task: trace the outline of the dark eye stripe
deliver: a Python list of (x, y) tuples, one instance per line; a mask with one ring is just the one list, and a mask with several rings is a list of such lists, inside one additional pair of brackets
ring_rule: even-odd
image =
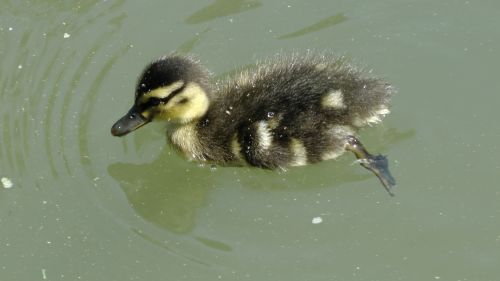
[(184, 85), (179, 88), (173, 91), (172, 92), (171, 94), (164, 98), (160, 98), (154, 97), (149, 98), (146, 102), (141, 105), (141, 107), (145, 109), (155, 106), (159, 105), (161, 103), (165, 104), (168, 103), (169, 100), (181, 92), (185, 89), (185, 85)]
[(185, 84), (183, 85), (179, 88), (171, 92), (171, 94), (164, 98), (160, 99), (162, 103), (168, 103), (169, 100), (181, 92), (185, 89)]
[(178, 94), (184, 90), (186, 86), (186, 84), (183, 84), (181, 87), (175, 90), (167, 97), (164, 99), (168, 99), (167, 101), (174, 96)]
[(153, 97), (151, 97), (147, 102), (142, 105), (146, 108), (148, 108), (154, 106), (160, 105), (159, 104), (163, 101), (159, 98)]

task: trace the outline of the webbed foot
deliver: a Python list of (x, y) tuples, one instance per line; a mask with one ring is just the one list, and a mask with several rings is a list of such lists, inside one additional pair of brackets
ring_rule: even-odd
[(388, 165), (388, 161), (386, 157), (382, 155), (373, 155), (368, 152), (361, 143), (360, 141), (353, 136), (348, 136), (346, 149), (353, 152), (359, 161), (361, 165), (372, 172), (377, 176), (389, 195), (394, 196), (392, 189), (396, 184), (395, 180), (390, 173)]

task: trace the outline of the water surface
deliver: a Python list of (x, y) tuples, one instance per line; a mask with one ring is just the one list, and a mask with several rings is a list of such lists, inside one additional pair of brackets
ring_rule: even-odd
[[(500, 274), (500, 194), (498, 186), (500, 133), (495, 116), (500, 103), (497, 64), (500, 48), (498, 2), (494, 1), (303, 1), (127, 1), (123, 0), (45, 1), (24, 2), (0, 0), (0, 175), (13, 183), (0, 186), (0, 274), (3, 280), (420, 280), (496, 280)], [(370, 150), (388, 155), (398, 185), (395, 198), (388, 197), (376, 178), (353, 162), (355, 157), (346, 154), (338, 160), (278, 173), (245, 168), (212, 168), (184, 161), (166, 145), (162, 124), (152, 124), (125, 138), (110, 137), (109, 126), (131, 106), (135, 80), (144, 65), (152, 59), (175, 50), (196, 55), (217, 76), (224, 76), (236, 69), (281, 52), (333, 50), (392, 82), (398, 90), (384, 124), (360, 131), (360, 137)]]

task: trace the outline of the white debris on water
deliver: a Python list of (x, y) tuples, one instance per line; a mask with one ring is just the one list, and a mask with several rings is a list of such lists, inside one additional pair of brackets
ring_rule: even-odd
[(315, 224), (319, 224), (323, 222), (323, 219), (320, 217), (315, 217), (312, 219), (312, 223)]
[(68, 33), (64, 33), (63, 36), (64, 39), (66, 39), (70, 37), (71, 35)]
[(42, 279), (45, 280), (47, 279), (46, 273), (46, 269), (42, 269)]
[(13, 183), (12, 182), (9, 178), (3, 177), (0, 180), (0, 181), (2, 184), (4, 188), (8, 189), (13, 187)]

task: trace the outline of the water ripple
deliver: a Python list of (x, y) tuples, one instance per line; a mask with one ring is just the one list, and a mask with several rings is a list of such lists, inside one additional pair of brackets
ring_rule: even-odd
[[(121, 28), (125, 15), (120, 8), (124, 0), (104, 2), (94, 0), (90, 1), (79, 1), (78, 6), (68, 2), (61, 2), (48, 4), (38, 2), (29, 4), (11, 1), (4, 1), (1, 14), (0, 27), (0, 71), (0, 100), (2, 107), (0, 134), (2, 140), (0, 144), (1, 172), (13, 177), (36, 180), (52, 178), (57, 179), (62, 174), (73, 174), (79, 167), (76, 147), (82, 146), (79, 133), (86, 134), (85, 116), (92, 111), (92, 104), (98, 94), (94, 91), (102, 81), (110, 67), (124, 52), (124, 46), (109, 46), (114, 34)], [(91, 34), (87, 30), (100, 30), (105, 27), (102, 32)], [(79, 130), (78, 126), (83, 126), (85, 130)], [(108, 57), (105, 52), (114, 53)], [(106, 62), (101, 64), (103, 56)], [(92, 75), (97, 72), (97, 78)]]

